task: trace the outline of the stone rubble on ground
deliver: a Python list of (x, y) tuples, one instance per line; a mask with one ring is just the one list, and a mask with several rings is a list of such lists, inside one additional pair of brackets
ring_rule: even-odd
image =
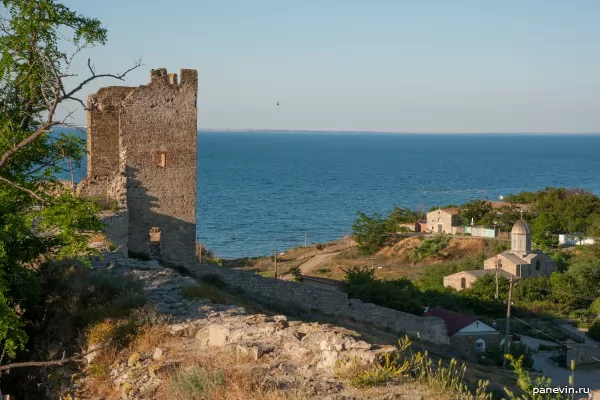
[[(171, 315), (168, 331), (180, 340), (175, 348), (158, 347), (143, 354), (133, 353), (128, 358), (112, 366), (110, 373), (113, 385), (119, 388), (124, 399), (151, 399), (157, 388), (166, 382), (168, 374), (180, 362), (210, 349), (229, 351), (246, 360), (254, 360), (253, 375), (261, 378), (263, 384), (284, 389), (308, 391), (310, 398), (321, 399), (361, 399), (351, 388), (346, 387), (336, 376), (336, 367), (342, 362), (355, 360), (360, 363), (373, 363), (381, 353), (392, 350), (390, 346), (374, 346), (362, 340), (356, 332), (326, 324), (312, 323), (290, 320), (284, 315), (269, 316), (260, 314), (247, 314), (242, 306), (215, 304), (207, 299), (187, 299), (182, 297), (181, 288), (199, 284), (195, 279), (180, 274), (174, 270), (160, 266), (158, 262), (118, 258), (110, 254), (94, 266), (112, 274), (131, 276), (143, 282), (145, 294), (158, 313)], [(390, 397), (390, 390), (385, 395), (370, 398), (422, 398), (412, 393), (399, 397)]]

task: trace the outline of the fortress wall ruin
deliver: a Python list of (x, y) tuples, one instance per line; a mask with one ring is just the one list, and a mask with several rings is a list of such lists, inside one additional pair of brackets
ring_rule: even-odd
[[(177, 81), (177, 74), (167, 74), (166, 69), (151, 70), (151, 83), (136, 88), (126, 87), (104, 87), (88, 98), (88, 175), (78, 186), (78, 195), (110, 201), (117, 201), (119, 210), (116, 216), (105, 218), (108, 233), (125, 253), (132, 252), (183, 266), (195, 264), (196, 225), (196, 174), (197, 94), (198, 77), (195, 70), (181, 69), (181, 83)], [(122, 236), (127, 231), (127, 240)]]
[(140, 253), (179, 265), (191, 265), (195, 263), (196, 227), (196, 185), (197, 89), (198, 79), (196, 70), (181, 70), (181, 83), (177, 82), (177, 74), (167, 74), (166, 69), (151, 70), (151, 83), (134, 89), (121, 103), (119, 117), (121, 145), (125, 154), (127, 185), (127, 206), (129, 210), (129, 249), (134, 253)]
[(405, 333), (414, 338), (419, 337), (423, 340), (434, 344), (445, 345), (449, 343), (446, 326), (442, 319), (435, 317), (423, 317), (399, 311), (354, 299), (349, 299), (346, 293), (338, 292), (305, 285), (295, 282), (291, 282), (266, 278), (252, 272), (212, 266), (201, 265), (194, 268), (191, 272), (197, 278), (213, 274), (218, 276), (232, 288), (242, 290), (252, 298), (284, 306), (288, 305), (302, 310), (308, 313), (318, 312), (330, 316), (334, 321), (336, 317), (347, 319), (390, 331), (398, 335)]

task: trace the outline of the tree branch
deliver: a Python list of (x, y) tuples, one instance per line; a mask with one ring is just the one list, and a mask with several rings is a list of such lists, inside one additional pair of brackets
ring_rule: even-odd
[(93, 75), (84, 80), (77, 86), (62, 97), (61, 100), (72, 99), (72, 96), (80, 90), (86, 85), (92, 81), (98, 78), (109, 77), (114, 78), (120, 80), (124, 80), (123, 78), (130, 72), (142, 66), (141, 60), (136, 61), (135, 65), (127, 70), (121, 74), (116, 75), (114, 74), (102, 74), (96, 75), (94, 70), (90, 63), (90, 59), (88, 59), (88, 67)]
[(17, 184), (4, 177), (0, 176), (0, 181), (2, 181), (9, 185), (14, 187), (29, 194), (33, 197), (39, 200), (43, 203), (45, 203), (44, 202), (43, 198), (38, 195), (33, 191)]
[[(50, 120), (42, 124), (43, 125), (32, 134), (23, 140), (11, 149), (9, 150), (0, 157), (0, 169), (2, 169), (13, 155), (23, 148), (27, 146), (32, 142), (45, 133), (50, 133), (49, 128), (50, 128), (59, 124), (58, 122)], [(52, 115), (54, 113), (55, 107), (51, 111)]]
[(64, 351), (62, 358), (58, 360), (44, 361), (37, 361), (25, 362), (13, 363), (0, 366), (0, 372), (5, 370), (9, 370), (14, 368), (31, 367), (43, 367), (48, 366), (59, 365), (71, 362), (82, 362), (85, 356), (95, 352), (99, 351), (108, 346), (111, 343), (109, 342), (99, 347), (82, 354), (76, 354), (73, 356), (66, 358)]

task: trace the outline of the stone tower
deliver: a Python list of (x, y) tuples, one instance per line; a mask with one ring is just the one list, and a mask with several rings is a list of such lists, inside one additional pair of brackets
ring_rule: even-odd
[(526, 222), (522, 219), (519, 219), (514, 225), (511, 232), (511, 251), (515, 253), (526, 253), (531, 252), (531, 233), (530, 228)]
[(118, 201), (121, 208), (127, 213), (126, 246), (130, 253), (146, 256), (179, 265), (192, 265), (195, 261), (196, 225), (196, 169), (197, 95), (198, 79), (196, 70), (182, 69), (178, 80), (177, 74), (167, 74), (166, 68), (151, 70), (151, 83), (136, 88), (120, 87), (105, 87), (88, 98), (88, 176), (79, 186), (80, 194), (93, 197), (104, 197)]

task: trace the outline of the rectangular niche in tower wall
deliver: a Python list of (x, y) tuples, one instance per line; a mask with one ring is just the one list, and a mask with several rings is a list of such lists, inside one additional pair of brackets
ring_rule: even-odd
[(161, 253), (161, 232), (160, 228), (156, 227), (152, 227), (149, 233), (150, 249), (150, 254), (152, 258), (156, 258), (160, 257)]
[(156, 166), (160, 168), (167, 168), (169, 164), (169, 156), (167, 152), (165, 151), (158, 151), (154, 153), (153, 159)]

